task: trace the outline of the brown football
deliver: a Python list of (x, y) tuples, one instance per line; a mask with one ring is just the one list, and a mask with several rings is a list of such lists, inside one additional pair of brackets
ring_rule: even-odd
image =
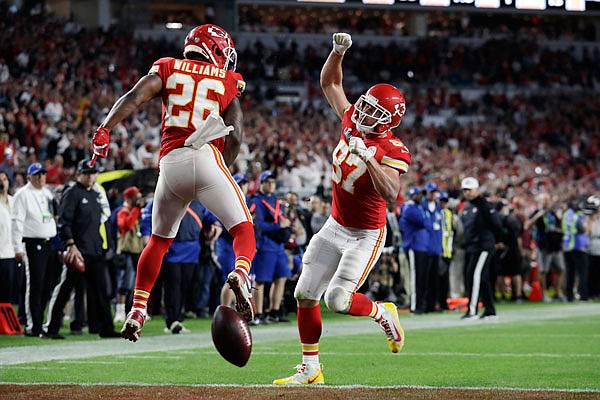
[(213, 343), (222, 357), (229, 362), (239, 367), (245, 366), (250, 357), (252, 349), (252, 338), (250, 329), (248, 324), (237, 311), (224, 305), (218, 306), (213, 315), (211, 329)]
[(62, 260), (65, 266), (66, 265), (68, 269), (74, 270), (80, 272), (85, 272), (85, 264), (83, 259), (79, 257), (75, 257), (73, 261), (71, 262), (67, 262), (67, 251), (62, 252)]

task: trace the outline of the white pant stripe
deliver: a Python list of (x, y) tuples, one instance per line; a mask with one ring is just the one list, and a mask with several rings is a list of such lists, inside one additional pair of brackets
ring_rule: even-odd
[(469, 315), (475, 315), (476, 313), (477, 305), (479, 300), (479, 296), (481, 284), (481, 277), (482, 271), (486, 261), (488, 255), (488, 251), (482, 251), (478, 259), (473, 275), (473, 282), (470, 302), (469, 307)]

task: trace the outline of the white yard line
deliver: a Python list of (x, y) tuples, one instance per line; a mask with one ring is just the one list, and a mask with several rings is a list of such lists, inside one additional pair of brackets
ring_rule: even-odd
[[(320, 390), (339, 389), (419, 389), (432, 390), (432, 389), (485, 391), (495, 390), (518, 393), (521, 392), (536, 392), (543, 391), (557, 393), (600, 393), (600, 390), (590, 389), (567, 389), (545, 388), (517, 388), (497, 387), (493, 386), (487, 387), (436, 386), (420, 385), (369, 386), (365, 385), (325, 385), (321, 386), (311, 385), (311, 389), (316, 391)], [(33, 386), (47, 385), (60, 386), (68, 386), (72, 385), (83, 386), (138, 387), (184, 387), (201, 388), (205, 387), (220, 388), (274, 388), (274, 385), (264, 384), (178, 384), (167, 383), (161, 384), (142, 382), (135, 383), (129, 382), (95, 383), (71, 383), (67, 382), (49, 383), (40, 382), (32, 383), (22, 383), (0, 382), (0, 385)], [(288, 388), (294, 388), (294, 386), (279, 387), (280, 391)], [(25, 367), (15, 367), (17, 368), (28, 369)]]
[[(129, 356), (141, 353), (208, 348), (213, 348), (210, 332), (178, 335), (143, 337), (136, 343), (114, 339), (107, 339), (91, 342), (69, 342), (32, 346), (0, 348), (0, 366), (4, 366), (56, 360), (71, 360), (103, 356)], [(578, 303), (531, 309), (518, 309), (502, 312), (498, 321), (462, 321), (458, 313), (416, 316), (405, 314), (400, 315), (403, 326), (408, 335), (419, 329), (444, 328), (460, 326), (468, 327), (477, 324), (500, 324), (518, 321), (540, 321), (563, 317), (575, 317), (579, 316), (600, 317), (600, 303)], [(348, 318), (337, 322), (325, 322), (323, 326), (323, 336), (345, 336), (378, 332), (379, 327), (366, 318)], [(298, 333), (295, 325), (287, 326), (275, 325), (252, 330), (254, 343), (262, 343), (298, 339)]]

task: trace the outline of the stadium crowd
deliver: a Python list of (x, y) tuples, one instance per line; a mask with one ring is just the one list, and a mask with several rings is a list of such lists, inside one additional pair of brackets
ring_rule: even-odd
[[(477, 178), (488, 197), (517, 207), (527, 217), (537, 209), (536, 198), (542, 193), (551, 193), (552, 203), (566, 213), (570, 206), (586, 209), (573, 200), (597, 194), (600, 187), (600, 111), (597, 92), (600, 82), (600, 48), (551, 46), (518, 36), (484, 40), (482, 45), (460, 43), (440, 37), (420, 39), (408, 44), (369, 44), (358, 48), (348, 56), (346, 82), (355, 82), (348, 92), (354, 96), (370, 83), (382, 79), (396, 83), (404, 92), (408, 106), (407, 115), (397, 133), (414, 155), (409, 173), (403, 178), (404, 188), (389, 218), (398, 218), (401, 204), (408, 200), (408, 190), (434, 181), (440, 192), (447, 192), (451, 210), (458, 215), (464, 202), (460, 180), (468, 175)], [(89, 137), (114, 101), (144, 73), (154, 60), (166, 55), (179, 56), (180, 45), (163, 41), (135, 40), (132, 34), (112, 29), (106, 32), (86, 30), (73, 21), (63, 21), (47, 15), (20, 15), (0, 6), (0, 171), (7, 173), (11, 195), (27, 183), (27, 167), (37, 162), (43, 162), (48, 186), (60, 191), (75, 180), (78, 163), (89, 155)], [(239, 51), (239, 70), (250, 84), (243, 98), (245, 140), (232, 172), (246, 174), (250, 196), (260, 190), (262, 172), (271, 170), (277, 179), (277, 196), (282, 200), (290, 192), (299, 194), (301, 214), (322, 216), (328, 214), (331, 168), (329, 157), (339, 138), (335, 120), (328, 112), (318, 88), (318, 74), (329, 45), (300, 47), (288, 43), (274, 49), (255, 41)], [(110, 153), (102, 165), (103, 170), (156, 170), (160, 137), (160, 102), (152, 102), (114, 130)], [(370, 286), (364, 288), (374, 296), (401, 296), (405, 305), (409, 305), (400, 239), (393, 244), (381, 263), (381, 274), (375, 274)], [(306, 97), (291, 103), (277, 100), (277, 86), (284, 82), (300, 83), (306, 90)], [(123, 194), (115, 190), (107, 193), (113, 210), (123, 202)], [(598, 254), (593, 254), (589, 281), (598, 280)], [(310, 206), (309, 200), (314, 194), (325, 200), (325, 206)], [(287, 247), (290, 259), (302, 253), (302, 245)], [(450, 295), (462, 296), (461, 289), (450, 288)], [(383, 294), (375, 286), (393, 288)], [(142, 194), (151, 199), (151, 186)], [(14, 295), (10, 300), (19, 303)]]

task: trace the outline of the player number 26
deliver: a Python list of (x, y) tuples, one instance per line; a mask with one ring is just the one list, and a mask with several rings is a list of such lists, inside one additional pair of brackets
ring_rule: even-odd
[[(336, 183), (341, 183), (341, 187), (349, 193), (354, 193), (354, 185), (357, 179), (365, 173), (367, 169), (366, 164), (360, 160), (360, 159), (356, 154), (350, 153), (348, 145), (344, 140), (340, 140), (337, 146), (333, 152), (333, 161), (332, 165), (333, 169), (333, 173), (332, 180)], [(345, 177), (342, 168), (343, 163), (351, 167), (355, 166)]]
[[(222, 81), (205, 77), (196, 84), (194, 79), (189, 75), (178, 73), (174, 73), (167, 79), (166, 86), (167, 89), (176, 89), (179, 84), (181, 88), (180, 93), (173, 93), (169, 95), (167, 105), (167, 112), (168, 116), (165, 121), (165, 126), (188, 127), (190, 122), (190, 113), (192, 124), (196, 130), (208, 114), (212, 111), (219, 112), (219, 103), (215, 100), (208, 99), (206, 94), (211, 91), (221, 95), (225, 95), (225, 87)], [(193, 100), (192, 112), (180, 110), (175, 114), (173, 111), (174, 106), (182, 107), (187, 105)]]

